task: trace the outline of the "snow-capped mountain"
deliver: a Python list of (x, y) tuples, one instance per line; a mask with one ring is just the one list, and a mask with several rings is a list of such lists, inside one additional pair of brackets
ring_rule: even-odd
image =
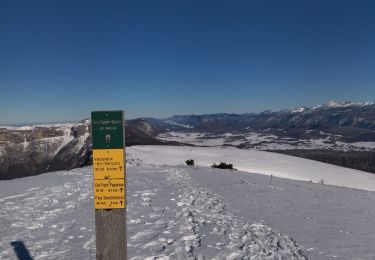
[(366, 106), (373, 105), (373, 103), (368, 101), (366, 102), (359, 102), (359, 103), (348, 101), (336, 101), (333, 100), (329, 101), (327, 103), (321, 104), (312, 108), (313, 109), (321, 109), (345, 107), (351, 107)]
[(359, 103), (330, 101), (330, 102), (310, 108), (304, 107), (299, 107), (292, 109), (277, 111), (265, 111), (260, 113), (230, 114), (223, 113), (217, 114), (195, 115), (177, 115), (167, 119), (166, 122), (174, 122), (173, 128), (177, 130), (178, 125), (186, 125), (191, 126), (188, 128), (180, 127), (181, 130), (195, 132), (223, 133), (230, 132), (242, 132), (247, 129), (262, 130), (266, 130), (271, 131), (279, 129), (284, 129), (283, 136), (298, 138), (305, 134), (306, 130), (322, 131), (329, 134), (336, 135), (342, 135), (341, 140), (346, 142), (365, 141), (375, 141), (375, 104), (370, 102)]

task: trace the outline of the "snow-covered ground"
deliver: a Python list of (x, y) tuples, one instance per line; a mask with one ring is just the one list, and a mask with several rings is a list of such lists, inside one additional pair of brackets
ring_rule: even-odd
[(306, 159), (275, 153), (253, 150), (246, 150), (229, 147), (201, 147), (179, 146), (133, 146), (127, 149), (129, 155), (128, 158), (141, 158), (145, 163), (157, 165), (184, 165), (186, 160), (190, 159), (194, 159), (196, 165), (203, 166), (210, 166), (214, 163), (224, 162), (233, 164), (234, 168), (239, 170), (253, 173), (257, 173), (291, 179), (295, 180), (310, 181), (317, 183), (323, 182), (325, 184), (340, 186), (371, 191), (375, 191), (375, 174), (365, 172), (357, 170), (341, 167)]
[(35, 259), (91, 259), (95, 252), (94, 247), (95, 241), (93, 221), (94, 217), (92, 197), (92, 167), (69, 171), (53, 172), (36, 176), (5, 181), (0, 181), (0, 259), (17, 259), (10, 242), (15, 241), (23, 241), (31, 256)]
[[(269, 174), (292, 172), (287, 177), (295, 177), (298, 173), (305, 178), (313, 174), (327, 174), (337, 181), (347, 180), (350, 174), (358, 187), (371, 190), (373, 179), (362, 172), (282, 155), (257, 151), (246, 151), (230, 148), (206, 148), (150, 146), (136, 146), (127, 149), (128, 221), (128, 254), (130, 259), (324, 259), (374, 259), (375, 251), (371, 244), (375, 239), (373, 228), (375, 224), (375, 192), (272, 177), (271, 184)], [(11, 242), (22, 241), (33, 259), (95, 259), (95, 235), (92, 184), (92, 166), (68, 171), (52, 172), (36, 176), (0, 182), (0, 259), (17, 259)], [(264, 174), (216, 169), (199, 166), (181, 166), (187, 158), (193, 158), (200, 166), (222, 161), (233, 162), (235, 167), (250, 171), (254, 169)]]
[[(263, 259), (280, 259), (285, 256), (289, 259), (306, 259), (305, 254), (294, 240), (267, 226), (261, 221), (247, 220), (231, 211), (220, 196), (192, 182), (187, 168), (144, 166), (138, 167), (129, 165), (128, 170), (128, 254), (130, 259), (206, 259), (224, 259), (250, 259), (251, 256)], [(12, 247), (14, 241), (21, 241), (33, 259), (95, 259), (94, 214), (92, 192), (92, 167), (67, 171), (55, 172), (28, 178), (0, 182), (0, 201), (2, 205), (0, 219), (0, 259), (17, 259)]]
[[(358, 142), (348, 143), (340, 141), (340, 136), (312, 130), (306, 130), (307, 136), (313, 132), (317, 132), (320, 137), (304, 139), (298, 139), (286, 137), (279, 137), (266, 131), (260, 132), (254, 132), (248, 129), (248, 132), (242, 133), (234, 133), (216, 134), (197, 132), (181, 132), (171, 131), (159, 134), (156, 138), (166, 141), (173, 141), (200, 146), (221, 146), (225, 145), (234, 146), (243, 145), (244, 148), (248, 148), (261, 150), (290, 149), (330, 149), (344, 151), (369, 150), (375, 149), (375, 142)], [(280, 129), (279, 132), (285, 132), (284, 130)]]

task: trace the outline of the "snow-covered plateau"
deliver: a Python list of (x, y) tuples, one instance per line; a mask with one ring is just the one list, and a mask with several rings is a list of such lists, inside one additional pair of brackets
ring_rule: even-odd
[[(375, 239), (375, 192), (375, 175), (359, 171), (273, 153), (224, 148), (151, 146), (134, 146), (127, 149), (127, 189), (128, 259), (307, 259), (373, 259), (375, 251), (371, 244)], [(13, 248), (14, 241), (22, 241), (33, 259), (95, 259), (95, 235), (92, 181), (92, 166), (66, 171), (52, 172), (36, 176), (12, 180), (0, 181), (0, 259), (18, 259)], [(237, 171), (216, 169), (207, 166), (221, 161), (233, 163)], [(186, 159), (194, 159), (197, 166), (184, 166)], [(323, 178), (324, 184), (315, 182)]]
[(375, 191), (375, 174), (366, 172), (332, 165), (296, 157), (269, 152), (250, 150), (237, 149), (232, 147), (199, 147), (177, 146), (135, 146), (128, 149), (137, 158), (144, 158), (146, 163), (157, 165), (183, 165), (187, 159), (193, 159), (198, 166), (210, 166), (214, 163), (224, 162), (233, 164), (234, 168), (246, 172), (277, 176), (283, 178), (327, 184), (371, 191)]
[[(328, 149), (340, 151), (370, 151), (375, 149), (375, 142), (368, 141), (364, 142), (344, 142), (339, 139), (343, 136), (325, 133), (321, 131), (309, 130), (305, 131), (306, 135), (310, 135), (313, 133), (320, 135), (317, 137), (301, 138), (281, 137), (267, 132), (267, 130), (257, 132), (249, 129), (247, 131), (239, 133), (234, 133), (216, 134), (200, 132), (167, 131), (158, 135), (157, 138), (164, 141), (172, 141), (199, 146), (211, 146), (215, 147), (224, 146), (231, 146), (240, 147), (245, 149), (268, 150), (308, 149), (320, 149), (324, 150)], [(278, 129), (280, 133), (287, 132), (282, 129)]]

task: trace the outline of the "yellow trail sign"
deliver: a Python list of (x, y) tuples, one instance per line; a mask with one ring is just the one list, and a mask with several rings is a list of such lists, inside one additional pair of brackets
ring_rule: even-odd
[(93, 160), (94, 182), (94, 209), (125, 208), (126, 203), (125, 198), (125, 175), (124, 158), (125, 154), (124, 149), (97, 149), (93, 151)]
[(125, 186), (124, 179), (110, 179), (106, 180), (94, 180), (94, 197), (95, 209), (121, 208), (124, 208), (126, 203), (125, 198)]
[(124, 149), (97, 149), (93, 151), (93, 161), (94, 179), (115, 179), (124, 178), (125, 174), (124, 159)]

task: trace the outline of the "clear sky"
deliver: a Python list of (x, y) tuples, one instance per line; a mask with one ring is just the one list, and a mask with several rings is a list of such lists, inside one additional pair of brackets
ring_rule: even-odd
[(301, 1), (275, 0), (241, 1), (231, 0), (179, 1), (175, 0), (125, 1), (81, 0), (32, 1), (2, 0), (0, 6), (0, 125), (24, 122), (48, 122), (78, 120), (89, 116), (90, 111), (104, 109), (124, 109), (128, 118), (148, 116), (163, 118), (176, 114), (196, 114), (222, 112), (234, 113), (257, 112), (268, 109), (275, 110), (303, 105), (310, 106), (333, 100), (375, 101), (375, 0), (312, 0)]

